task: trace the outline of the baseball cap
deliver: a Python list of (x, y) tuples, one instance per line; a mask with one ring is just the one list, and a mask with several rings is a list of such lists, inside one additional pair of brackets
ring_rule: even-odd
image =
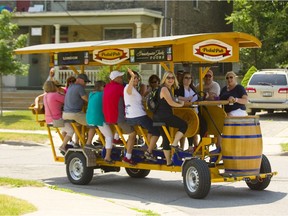
[(86, 82), (91, 82), (88, 78), (86, 74), (80, 74), (76, 77), (79, 78), (85, 81)]
[(125, 75), (124, 74), (124, 72), (114, 71), (113, 70), (110, 74), (109, 78), (112, 80), (113, 80), (118, 77), (121, 76)]

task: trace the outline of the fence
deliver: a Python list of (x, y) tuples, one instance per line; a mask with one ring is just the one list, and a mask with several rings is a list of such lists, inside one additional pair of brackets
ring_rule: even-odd
[[(77, 77), (77, 76), (74, 72), (73, 70), (58, 70), (59, 79), (58, 79), (60, 83), (64, 85), (66, 84), (66, 80), (69, 76), (73, 76)], [(86, 84), (89, 86), (90, 85), (94, 85), (94, 81), (99, 79), (98, 78), (97, 76), (99, 71), (100, 70), (85, 70), (85, 73), (88, 77), (90, 81), (91, 79), (91, 83)]]

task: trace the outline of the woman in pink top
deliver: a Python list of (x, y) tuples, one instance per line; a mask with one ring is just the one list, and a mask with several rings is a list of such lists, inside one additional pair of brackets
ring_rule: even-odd
[[(53, 119), (57, 120), (62, 118), (62, 112), (64, 104), (65, 95), (58, 92), (55, 83), (52, 81), (46, 81), (44, 84), (43, 88), (46, 94), (45, 94), (43, 99), (45, 110), (45, 120), (47, 124), (51, 124), (53, 123)], [(63, 143), (60, 147), (59, 150), (64, 153), (68, 150), (66, 150), (66, 146), (69, 140), (70, 140), (74, 133), (74, 131), (70, 123), (65, 123), (63, 128), (62, 130), (62, 134), (65, 135), (64, 138)]]

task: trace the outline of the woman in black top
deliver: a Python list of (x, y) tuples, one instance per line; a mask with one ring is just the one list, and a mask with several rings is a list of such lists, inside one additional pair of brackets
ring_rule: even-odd
[[(179, 88), (175, 90), (174, 94), (177, 95), (178, 99), (183, 101), (190, 102), (194, 102), (198, 100), (197, 90), (196, 89), (193, 85), (192, 78), (191, 74), (188, 72), (184, 72), (183, 75), (183, 80)], [(207, 132), (207, 124), (205, 120), (202, 116), (197, 107), (193, 109), (198, 115), (198, 116), (200, 123), (199, 125), (200, 129), (200, 140)], [(194, 137), (188, 137), (188, 146), (189, 144), (188, 152), (193, 153), (193, 141), (196, 147), (201, 140), (198, 141), (198, 136), (195, 135)], [(184, 146), (184, 143), (185, 139), (181, 139), (181, 146)]]
[(226, 73), (227, 86), (226, 86), (221, 89), (220, 96), (220, 100), (227, 100), (229, 101), (229, 105), (225, 105), (224, 108), (228, 116), (247, 116), (246, 108), (245, 103), (246, 105), (248, 101), (248, 97), (245, 89), (242, 85), (238, 84), (237, 85), (236, 74), (232, 71)]
[(169, 141), (161, 127), (161, 134), (163, 138), (163, 150), (166, 160), (168, 166), (172, 166), (171, 155), (171, 147), (178, 148), (178, 143), (185, 133), (188, 127), (186, 122), (177, 116), (173, 115), (172, 107), (184, 107), (184, 101), (177, 102), (173, 99), (171, 91), (172, 88), (178, 88), (178, 82), (176, 78), (174, 73), (169, 71), (164, 74), (162, 79), (160, 83), (159, 98), (159, 105), (157, 111), (154, 113), (153, 118), (154, 122), (164, 122), (167, 127), (171, 127), (178, 128), (178, 130), (175, 135), (175, 137), (170, 147)]

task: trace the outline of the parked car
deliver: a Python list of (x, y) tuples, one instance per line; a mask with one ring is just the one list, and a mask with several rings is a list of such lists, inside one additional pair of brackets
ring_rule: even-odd
[(249, 102), (247, 105), (247, 110), (249, 114), (253, 115), (257, 112), (260, 112), (261, 110), (268, 111), (268, 113), (272, 113), (276, 110), (282, 110), (288, 111), (288, 69), (264, 69), (256, 72), (252, 75), (247, 85), (246, 89), (248, 96)]

